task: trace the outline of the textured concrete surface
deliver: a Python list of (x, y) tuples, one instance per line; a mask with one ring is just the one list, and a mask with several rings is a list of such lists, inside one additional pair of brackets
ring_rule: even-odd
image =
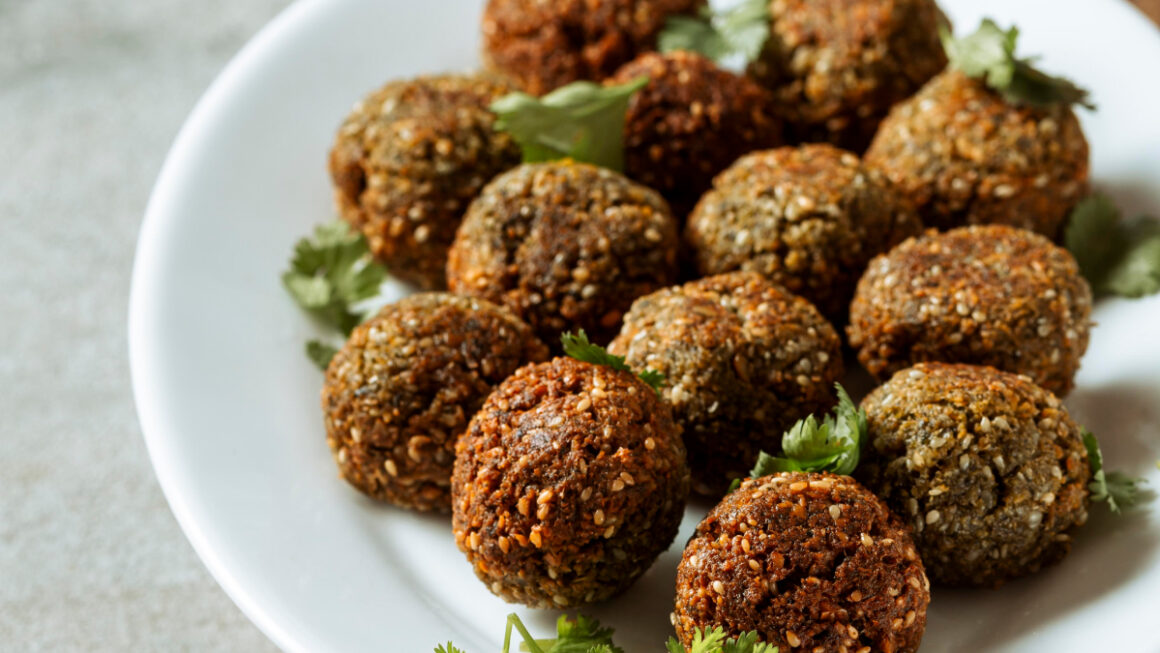
[(0, 367), (0, 651), (262, 651), (275, 649), (217, 586), (185, 540), (166, 505), (149, 464), (132, 405), (126, 349), (127, 296), (135, 239), (150, 189), (172, 139), (197, 98), (227, 61), (288, 0), (208, 0), (192, 3), (173, 0), (0, 0)]

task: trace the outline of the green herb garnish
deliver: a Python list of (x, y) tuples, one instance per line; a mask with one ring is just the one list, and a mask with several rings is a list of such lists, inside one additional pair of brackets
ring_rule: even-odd
[[(780, 472), (802, 471), (807, 472), (825, 471), (845, 475), (852, 473), (857, 466), (868, 436), (867, 415), (855, 405), (841, 384), (835, 384), (839, 400), (831, 415), (827, 415), (821, 424), (811, 415), (799, 421), (784, 434), (782, 440), (783, 457), (773, 456), (761, 451), (749, 478), (757, 478)], [(737, 479), (732, 483), (731, 491), (740, 485), (741, 480)]]
[(338, 348), (328, 343), (313, 339), (305, 342), (305, 352), (308, 358), (320, 369), (325, 371), (334, 356), (337, 352)]
[(1084, 445), (1087, 451), (1092, 478), (1088, 485), (1091, 501), (1106, 501), (1110, 509), (1116, 513), (1121, 512), (1121, 506), (1129, 507), (1135, 504), (1140, 497), (1139, 486), (1145, 479), (1132, 477), (1120, 472), (1106, 472), (1103, 468), (1102, 454), (1096, 436), (1086, 428), (1082, 428), (1081, 433)]
[(1117, 295), (1127, 297), (1139, 297), (1160, 292), (1160, 222), (1143, 216), (1123, 221), (1121, 212), (1112, 200), (1104, 194), (1096, 193), (1082, 200), (1072, 211), (1064, 235), (1065, 246), (1075, 257), (1082, 273), (1097, 295)]
[(770, 35), (771, 21), (769, 0), (745, 0), (732, 8), (715, 11), (709, 7), (704, 7), (698, 17), (672, 16), (666, 20), (666, 24), (658, 39), (658, 49), (662, 52), (685, 50), (696, 52), (719, 62), (735, 54), (741, 54), (747, 63), (758, 58)]
[[(375, 296), (387, 275), (384, 267), (373, 260), (364, 237), (353, 231), (345, 222), (336, 221), (317, 226), (313, 238), (303, 238), (296, 244), (289, 270), (282, 275), (283, 285), (297, 304), (326, 326), (346, 335), (367, 316), (355, 309), (354, 304)], [(333, 347), (318, 341), (309, 341), (306, 346), (307, 355), (323, 369), (335, 351)]]
[[(622, 371), (635, 372), (625, 363), (625, 357), (611, 354), (604, 348), (590, 342), (584, 330), (580, 329), (575, 336), (570, 331), (561, 335), (561, 342), (565, 354), (577, 360), (609, 367)], [(655, 370), (647, 369), (636, 374), (638, 377), (659, 393), (665, 382), (664, 374)]]
[(970, 77), (982, 80), (991, 88), (999, 93), (1009, 102), (1040, 107), (1077, 104), (1094, 111), (1095, 105), (1090, 102), (1088, 91), (1077, 86), (1065, 78), (1049, 75), (1035, 68), (1031, 58), (1020, 59), (1015, 56), (1016, 44), (1019, 32), (1016, 26), (1004, 31), (992, 20), (988, 18), (983, 20), (976, 33), (956, 39), (944, 24), (939, 27), (942, 42), (951, 66)]
[[(704, 631), (698, 629), (694, 632), (694, 636), (689, 653), (778, 653), (779, 647), (759, 642), (756, 632), (751, 631), (744, 633), (736, 638), (727, 638), (724, 630), (719, 627), (714, 627)], [(670, 637), (666, 645), (667, 653), (685, 653), (684, 647), (674, 638)]]
[(494, 101), (489, 107), (498, 117), (494, 128), (510, 133), (522, 149), (524, 162), (539, 162), (569, 158), (619, 171), (624, 168), (624, 137), (625, 117), (631, 96), (648, 83), (648, 77), (641, 77), (621, 85), (607, 86), (585, 81), (571, 83), (539, 98), (520, 92), (513, 92)]
[[(597, 620), (578, 614), (574, 620), (562, 615), (557, 622), (557, 636), (553, 639), (534, 639), (517, 614), (513, 613), (507, 616), (504, 643), (501, 653), (512, 653), (513, 629), (521, 639), (518, 650), (530, 653), (625, 653), (612, 642), (613, 629), (602, 627)], [(715, 627), (706, 631), (696, 630), (691, 653), (778, 653), (778, 647), (758, 642), (756, 632), (747, 632), (736, 638), (727, 639), (726, 634), (721, 628)], [(435, 647), (435, 653), (466, 653), (461, 649), (456, 648), (451, 642)], [(670, 638), (666, 644), (666, 650), (670, 653), (685, 653), (684, 649), (675, 638)]]

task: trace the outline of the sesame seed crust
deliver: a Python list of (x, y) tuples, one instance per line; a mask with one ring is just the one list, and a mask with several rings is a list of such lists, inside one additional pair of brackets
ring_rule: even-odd
[(1080, 431), (1057, 397), (1025, 378), (986, 367), (926, 363), (900, 372), (865, 398), (862, 405), (868, 416), (870, 445), (857, 475), (914, 528), (916, 541), (931, 578), (944, 585), (994, 587), (1058, 561), (1069, 551), (1072, 530), (1086, 521), (1090, 470)]
[[(678, 568), (674, 623), (679, 640), (690, 647), (695, 629), (719, 626), (734, 636), (753, 629), (763, 641), (785, 650), (857, 651), (863, 649), (898, 653), (916, 651), (923, 635), (930, 597), (928, 581), (908, 531), (877, 497), (849, 477), (820, 473), (784, 473), (745, 481), (706, 516), (687, 545)], [(837, 507), (839, 515), (836, 519), (831, 509)]]
[(539, 95), (576, 80), (602, 80), (640, 53), (655, 49), (657, 36), (670, 15), (693, 14), (705, 4), (705, 0), (488, 0), (482, 19), (485, 64), (516, 79), (527, 92)]
[(712, 190), (705, 194), (689, 218), (684, 235), (699, 272), (706, 276), (740, 269), (753, 270), (815, 303), (827, 317), (843, 322), (858, 279), (872, 257), (921, 232), (921, 224), (882, 174), (865, 167), (855, 155), (828, 145), (818, 144), (756, 152), (743, 157), (716, 178)]
[(485, 301), (439, 293), (421, 293), (384, 307), (377, 315), (355, 329), (327, 369), (321, 397), (327, 440), (343, 478), (367, 496), (419, 511), (450, 512), (450, 479), (456, 440), (493, 387), (523, 363), (547, 359), (548, 349), (532, 334), (530, 328), (505, 309)]
[(1069, 392), (1089, 340), (1092, 294), (1071, 254), (1033, 232), (999, 225), (964, 227), (940, 234), (931, 233), (909, 240), (873, 260), (858, 285), (850, 310), (849, 343), (866, 369), (880, 381), (917, 362), (936, 361), (987, 365), (1028, 376), (1044, 388), (1061, 395)]
[(910, 96), (928, 80), (944, 68), (947, 61), (937, 33), (937, 24), (947, 20), (933, 0), (771, 0), (772, 31), (762, 54), (748, 69), (751, 75), (775, 94), (778, 110), (787, 120), (787, 135), (791, 142), (829, 142), (857, 152), (865, 150), (880, 122), (893, 104)]
[(913, 97), (897, 104), (885, 121), (866, 154), (867, 164), (882, 170), (915, 207), (926, 226), (944, 229), (970, 224), (1005, 224), (1032, 230), (1056, 239), (1073, 206), (1089, 192), (1089, 146), (1074, 112), (1064, 105), (1045, 109), (1012, 105), (979, 81), (949, 69), (933, 79)]
[(706, 57), (687, 51), (664, 53), (646, 53), (620, 68), (606, 84), (624, 84), (645, 75), (649, 78), (648, 84), (632, 96), (626, 116), (625, 133), (625, 168), (627, 176), (658, 191), (668, 200), (676, 215), (683, 218), (711, 185), (713, 177), (745, 153), (781, 144), (781, 123), (770, 113), (772, 96), (749, 78), (722, 69)]
[(567, 358), (557, 358), (549, 362), (522, 367), (498, 387), (487, 400), (458, 444), (453, 479), (453, 527), (455, 539), (481, 580), (499, 597), (538, 608), (576, 606), (604, 601), (628, 588), (674, 540), (690, 484), (684, 448), (668, 407), (636, 375)]
[(470, 206), (448, 256), (448, 283), (453, 292), (484, 298), (506, 306), (528, 321), (545, 342), (558, 343), (560, 332), (584, 328), (595, 343), (605, 343), (616, 334), (623, 316), (634, 299), (676, 281), (678, 240), (676, 224), (665, 201), (655, 192), (609, 170), (569, 161), (522, 165), (496, 178)]
[(340, 128), (328, 161), (341, 217), (365, 234), (373, 254), (388, 267), (392, 275), (426, 289), (443, 289), (447, 250), (468, 204), (492, 177), (520, 162), (520, 150), (508, 134), (494, 130), (495, 116), (486, 108), (493, 100), (515, 89), (507, 82), (492, 76), (442, 75), (388, 83), (357, 104)]
[(752, 272), (740, 272), (712, 277), (659, 291), (634, 301), (619, 335), (609, 346), (611, 352), (624, 356), (632, 369), (655, 369), (667, 375), (663, 395), (682, 429), (694, 478), (694, 490), (700, 494), (721, 496), (731, 479), (745, 476), (761, 450), (779, 452), (782, 433), (798, 420), (812, 413), (823, 414), (835, 403), (833, 385), (844, 373), (838, 334), (810, 303), (789, 293)]

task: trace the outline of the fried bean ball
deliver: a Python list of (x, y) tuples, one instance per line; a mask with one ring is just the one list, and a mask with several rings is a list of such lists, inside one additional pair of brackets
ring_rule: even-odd
[(787, 135), (792, 142), (828, 142), (856, 152), (863, 152), (892, 105), (911, 95), (946, 66), (947, 60), (938, 35), (938, 24), (947, 20), (933, 0), (771, 0), (771, 34), (760, 57), (750, 65), (749, 73), (773, 92), (781, 114), (787, 119)]
[(673, 541), (681, 519), (690, 483), (679, 429), (655, 391), (633, 374), (568, 358), (557, 358), (549, 362), (523, 367), (501, 384), (487, 400), (458, 444), (453, 478), (454, 538), (481, 580), (500, 598), (538, 608), (575, 606), (603, 601), (627, 589)]
[(889, 651), (900, 653), (916, 651), (924, 633), (930, 586), (909, 532), (875, 495), (849, 477), (826, 473), (784, 473), (746, 481), (725, 497), (698, 526), (678, 567), (674, 623), (679, 640), (689, 648), (696, 628), (720, 627), (733, 636), (755, 630), (759, 639), (784, 651)]
[(643, 76), (649, 77), (649, 83), (632, 97), (626, 116), (625, 133), (626, 175), (660, 192), (671, 204), (676, 215), (683, 218), (711, 184), (713, 177), (747, 152), (781, 145), (781, 123), (771, 115), (771, 95), (749, 78), (722, 69), (709, 59), (691, 52), (678, 51), (665, 54), (647, 53), (620, 68), (607, 83), (624, 84)]
[(496, 178), (469, 208), (448, 257), (448, 283), (453, 292), (485, 298), (506, 306), (523, 317), (546, 342), (557, 344), (562, 331), (584, 328), (593, 342), (605, 343), (617, 333), (623, 314), (635, 298), (674, 283), (677, 273), (678, 229), (666, 203), (657, 193), (614, 172), (586, 164), (562, 161), (523, 165)]
[(829, 318), (843, 323), (858, 279), (872, 257), (921, 232), (921, 224), (883, 175), (864, 166), (855, 155), (822, 143), (752, 153), (742, 158), (715, 179), (713, 189), (705, 194), (689, 218), (684, 236), (698, 271), (704, 276), (741, 269), (755, 271), (811, 301)]
[(655, 369), (667, 376), (663, 394), (683, 432), (694, 477), (694, 490), (701, 494), (721, 496), (732, 479), (745, 476), (761, 450), (779, 452), (782, 434), (797, 421), (811, 414), (825, 414), (836, 402), (833, 385), (843, 374), (839, 335), (808, 301), (790, 294), (753, 272), (737, 272), (708, 278), (659, 291), (636, 300), (626, 317), (621, 332), (609, 347), (614, 354), (623, 355), (632, 369)]
[(1060, 560), (1069, 550), (1072, 530), (1086, 521), (1090, 471), (1080, 430), (1057, 397), (1023, 377), (987, 367), (956, 364), (926, 363), (901, 371), (863, 400), (869, 427), (869, 443), (859, 477), (913, 527), (919, 550), (932, 579), (944, 585), (995, 587)]
[(327, 370), (321, 397), (328, 443), (342, 475), (351, 485), (372, 498), (419, 511), (450, 512), (451, 475), (456, 440), (494, 387), (526, 362), (546, 360), (548, 352), (529, 327), (504, 308), (482, 300), (439, 293), (415, 294), (387, 307), (354, 330), (344, 347), (334, 356)]
[(849, 343), (866, 369), (880, 381), (917, 362), (934, 361), (988, 365), (1010, 372), (1024, 374), (1048, 390), (1063, 395), (1070, 390), (1089, 340), (1092, 294), (1070, 253), (1033, 232), (999, 225), (964, 227), (940, 234), (932, 233), (907, 241), (873, 261), (860, 281), (850, 310)]
[(638, 54), (655, 49), (657, 37), (670, 15), (693, 15), (705, 4), (705, 0), (488, 0), (482, 20), (485, 64), (519, 81), (526, 92), (539, 95), (576, 80), (603, 80)]
[(971, 224), (1005, 224), (1032, 230), (1056, 239), (1071, 209), (1089, 192), (1089, 147), (1073, 110), (1062, 105), (1046, 109), (1012, 105), (980, 81), (950, 70), (934, 78), (914, 97), (897, 105), (886, 119), (866, 154), (866, 163), (883, 171), (915, 206), (926, 225), (942, 229)]
[(391, 82), (358, 103), (341, 127), (328, 161), (341, 217), (366, 236), (374, 256), (387, 265), (392, 275), (425, 289), (443, 289), (447, 250), (469, 203), (495, 175), (520, 163), (520, 149), (508, 134), (494, 130), (495, 115), (488, 110), (490, 102), (515, 89), (506, 82), (491, 76), (446, 75)]

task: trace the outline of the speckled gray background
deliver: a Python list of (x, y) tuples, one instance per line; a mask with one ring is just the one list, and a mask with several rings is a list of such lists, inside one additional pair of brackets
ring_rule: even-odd
[(289, 0), (0, 0), (0, 651), (257, 651), (276, 650), (217, 586), (185, 540), (166, 505), (149, 464), (132, 403), (127, 360), (126, 327), (128, 289), (135, 240), (149, 192), (170, 143), (195, 101), (227, 60)]

